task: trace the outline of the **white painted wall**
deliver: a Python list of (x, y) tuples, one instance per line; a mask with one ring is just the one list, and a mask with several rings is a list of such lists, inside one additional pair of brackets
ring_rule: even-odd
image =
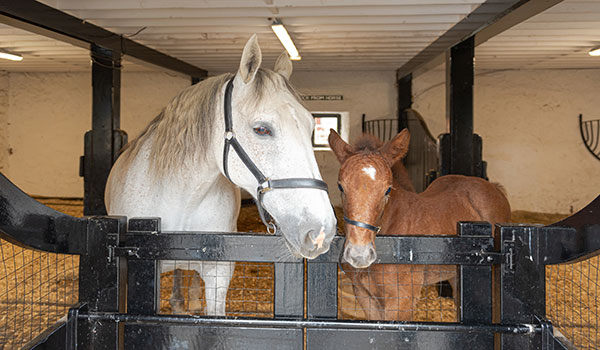
[[(475, 132), (483, 137), (483, 157), (488, 163), (488, 175), (491, 181), (498, 182), (506, 186), (512, 209), (559, 213), (568, 213), (572, 210), (579, 210), (600, 194), (600, 163), (586, 150), (580, 137), (577, 116), (581, 113), (589, 119), (600, 119), (600, 70), (504, 70), (506, 71), (477, 72), (475, 78), (474, 97), (475, 117), (474, 124)], [(417, 77), (413, 83), (414, 106), (425, 118), (433, 134), (437, 135), (446, 131), (445, 110), (445, 73), (442, 68)]]
[[(522, 71), (477, 72), (475, 82), (475, 129), (484, 139), (484, 157), (488, 162), (490, 180), (502, 183), (507, 188), (513, 209), (567, 213), (572, 209), (577, 211), (600, 193), (600, 163), (585, 150), (579, 135), (577, 116), (581, 112), (588, 118), (600, 119), (600, 70), (532, 70)], [(83, 184), (78, 175), (78, 159), (82, 153), (84, 132), (90, 128), (91, 98), (91, 76), (87, 73), (0, 73), (0, 168), (13, 181), (28, 193), (52, 196), (82, 196)], [(351, 117), (350, 140), (354, 141), (360, 134), (360, 123), (362, 112), (371, 118), (396, 115), (396, 92), (393, 72), (294, 72), (292, 82), (302, 93), (315, 95), (328, 94), (345, 96), (343, 101), (306, 101), (311, 111), (348, 111)], [(143, 128), (179, 90), (189, 85), (189, 79), (160, 72), (122, 73), (122, 127), (134, 138)], [(415, 107), (426, 119), (434, 135), (445, 132), (445, 103), (444, 70), (436, 70), (417, 77), (413, 83)], [(318, 151), (316, 156), (324, 178), (330, 187), (332, 200), (337, 206), (340, 200), (336, 185), (339, 165), (331, 151)]]
[[(0, 158), (0, 166), (5, 163), (11, 166), (3, 172), (14, 182), (27, 193), (50, 196), (83, 196), (83, 181), (78, 175), (78, 163), (83, 151), (83, 134), (91, 127), (91, 77), (89, 73), (10, 73), (0, 75), (0, 136), (7, 134), (5, 147), (0, 140), (0, 149), (12, 149), (12, 154)], [(307, 101), (308, 108), (313, 111), (332, 111), (349, 112), (351, 121), (350, 140), (361, 134), (360, 122), (362, 113), (375, 117), (381, 117), (395, 113), (395, 99), (394, 72), (371, 72), (297, 72), (292, 75), (292, 81), (301, 92), (307, 94), (332, 94), (345, 96), (343, 101)], [(121, 126), (133, 139), (152, 120), (176, 93), (190, 84), (189, 79), (160, 72), (122, 72)], [(339, 164), (331, 151), (319, 151), (316, 156), (324, 177), (330, 186), (332, 199), (336, 205), (341, 201), (336, 187)], [(2, 128), (3, 109), (7, 110), (9, 125), (4, 133)], [(10, 86), (7, 102), (3, 104), (2, 96), (3, 86)]]
[(7, 72), (0, 71), (0, 172), (6, 173), (8, 170), (8, 154), (9, 150), (8, 137), (8, 106), (9, 80)]
[[(72, 196), (81, 197), (83, 193), (83, 180), (79, 176), (79, 158), (83, 153), (83, 135), (91, 126), (91, 73), (61, 73), (11, 73), (7, 74), (10, 87), (8, 97), (8, 130), (6, 139), (11, 153), (6, 157), (0, 156), (9, 167), (3, 172), (18, 186), (26, 192), (31, 194), (51, 196)], [(157, 72), (139, 72), (131, 73), (123, 72), (122, 80), (121, 126), (132, 136), (140, 132), (144, 125), (156, 116), (164, 105), (180, 90), (190, 84), (189, 80), (181, 77)], [(1, 86), (4, 80), (0, 74), (0, 111), (2, 110)], [(0, 112), (0, 126), (3, 120)]]

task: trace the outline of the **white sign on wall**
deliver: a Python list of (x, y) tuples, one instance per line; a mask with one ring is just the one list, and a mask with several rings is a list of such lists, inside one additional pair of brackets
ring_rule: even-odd
[(303, 95), (301, 100), (310, 101), (339, 101), (343, 100), (343, 95)]

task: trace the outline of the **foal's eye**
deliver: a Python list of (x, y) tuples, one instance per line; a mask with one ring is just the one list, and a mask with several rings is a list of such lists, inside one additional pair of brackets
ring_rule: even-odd
[(388, 196), (390, 193), (392, 189), (390, 186), (386, 191), (385, 194), (385, 196)]
[(263, 136), (271, 136), (272, 134), (271, 130), (268, 128), (263, 126), (259, 126), (254, 128), (254, 132), (258, 135)]
[(338, 187), (341, 192), (343, 193), (344, 191), (342, 186), (341, 183), (338, 183)]

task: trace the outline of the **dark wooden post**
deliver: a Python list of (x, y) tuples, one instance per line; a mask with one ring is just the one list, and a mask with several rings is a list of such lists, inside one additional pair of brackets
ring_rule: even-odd
[(447, 55), (446, 66), (446, 80), (447, 106), (446, 111), (447, 129), (449, 133), (449, 149), (447, 163), (447, 169), (442, 168), (442, 175), (449, 174), (475, 175), (474, 139), (473, 134), (473, 95), (474, 67), (473, 63), (474, 53), (474, 37), (471, 37), (451, 48)]
[(407, 115), (405, 110), (412, 107), (412, 74), (409, 74), (397, 80), (398, 100), (398, 128), (397, 132), (399, 132), (405, 128), (408, 128), (408, 124)]
[(84, 177), (84, 215), (103, 215), (107, 213), (104, 204), (104, 192), (108, 175), (122, 145), (126, 143), (126, 134), (120, 130), (120, 85), (121, 80), (120, 69), (120, 53), (93, 45), (91, 49), (92, 67), (92, 129), (85, 134), (85, 147), (80, 169), (80, 175)]

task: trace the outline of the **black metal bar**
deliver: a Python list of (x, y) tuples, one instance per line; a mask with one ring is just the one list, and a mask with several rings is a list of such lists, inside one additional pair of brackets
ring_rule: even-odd
[(473, 91), (474, 69), (473, 61), (474, 53), (474, 37), (471, 37), (451, 48), (447, 57), (446, 68), (446, 96), (447, 110), (446, 114), (447, 122), (447, 127), (450, 134), (450, 173), (470, 176), (474, 175), (473, 165), (474, 161), (473, 138)]
[(115, 133), (120, 127), (120, 58), (111, 51), (94, 45), (91, 52), (92, 62), (92, 130), (84, 139), (92, 145), (86, 145), (83, 161), (84, 177), (84, 215), (105, 215), (106, 211), (104, 203), (104, 191), (110, 170), (119, 150), (113, 147), (119, 143), (114, 140)]
[(65, 345), (66, 333), (66, 322), (63, 320), (61, 320), (47, 328), (41, 333), (22, 347), (21, 350), (49, 350), (64, 349)]
[(237, 327), (218, 327), (179, 325), (152, 324), (126, 324), (124, 349), (163, 349), (167, 350), (178, 349), (254, 349), (258, 350), (269, 349), (282, 349), (299, 350), (303, 348), (303, 331), (299, 329), (292, 329)]
[[(279, 252), (287, 250), (284, 238), (280, 236), (259, 235), (250, 233), (229, 234), (204, 232), (169, 233), (165, 232), (157, 235), (137, 234), (128, 234), (123, 246), (114, 248), (115, 256), (126, 256), (130, 259), (237, 261), (266, 262), (300, 262), (300, 258), (292, 257), (282, 258)], [(425, 236), (379, 236), (376, 240), (378, 259), (375, 263), (428, 264), (449, 264), (490, 265), (502, 262), (502, 256), (487, 254), (493, 252), (493, 239), (486, 237)], [(312, 260), (312, 262), (337, 263), (343, 246), (343, 236), (335, 236), (329, 251)]]
[(304, 316), (304, 265), (301, 261), (300, 263), (274, 263), (274, 282), (275, 286), (274, 307), (274, 313), (275, 317), (292, 317), (296, 318)]
[(220, 326), (257, 327), (300, 328), (320, 328), (347, 329), (413, 331), (421, 330), (435, 332), (493, 333), (527, 334), (541, 333), (541, 327), (537, 324), (472, 324), (450, 323), (415, 323), (388, 321), (353, 321), (331, 320), (298, 319), (294, 320), (286, 319), (257, 319), (237, 317), (231, 318), (217, 318), (194, 316), (164, 315), (142, 315), (115, 313), (101, 313), (92, 312), (79, 314), (79, 319), (109, 322), (123, 322), (135, 324), (148, 324), (152, 323), (171, 324), (205, 325)]
[(443, 55), (450, 48), (465, 38), (475, 35), (476, 45), (480, 45), (491, 38), (541, 12), (561, 2), (563, 0), (520, 0), (518, 1), (507, 1), (497, 2), (487, 1), (483, 3), (462, 20), (455, 25), (398, 69), (397, 76), (401, 77), (412, 72), (429, 70), (443, 63), (444, 59)]
[(75, 306), (69, 309), (68, 314), (66, 326), (66, 337), (65, 342), (66, 340), (65, 350), (76, 350), (78, 345), (78, 341), (77, 337), (78, 331), (78, 317), (80, 309), (80, 305)]
[[(123, 283), (126, 270), (126, 262), (124, 258), (115, 256), (113, 249), (123, 238), (126, 228), (126, 217), (90, 217), (88, 225), (87, 254), (81, 256), (79, 266), (79, 303), (85, 303), (91, 312), (125, 312), (126, 300), (126, 287)], [(117, 349), (122, 338), (122, 326), (118, 324), (112, 324), (104, 322), (89, 324), (80, 327), (84, 336), (78, 342), (83, 348), (106, 349)]]
[(4, 175), (0, 172), (0, 238), (22, 247), (63, 254), (83, 254), (86, 250), (86, 236), (87, 220), (73, 217), (56, 211), (38, 202), (26, 194), (8, 180)]
[(398, 124), (397, 133), (408, 127), (408, 123), (407, 116), (405, 110), (412, 107), (412, 74), (409, 74), (397, 80), (398, 98)]
[[(501, 252), (511, 257), (507, 263), (501, 266), (499, 291), (495, 294), (499, 296), (499, 314), (501, 323), (536, 323), (539, 317), (545, 318), (545, 267), (540, 248), (540, 240), (537, 227), (525, 226), (500, 226), (500, 232)], [(541, 336), (537, 334), (531, 337), (520, 337), (502, 333), (500, 340), (502, 349), (522, 349), (527, 348), (536, 349), (541, 348), (542, 340)]]
[(154, 315), (157, 311), (157, 303), (159, 299), (158, 280), (157, 261), (153, 260), (136, 260), (132, 259), (127, 262), (127, 313)]
[(387, 349), (420, 350), (424, 349), (435, 350), (478, 349), (492, 349), (480, 340), (487, 334), (472, 334), (460, 332), (450, 332), (441, 331), (433, 332), (420, 329), (415, 331), (399, 330), (401, 331), (381, 330), (326, 329), (307, 329), (307, 349), (316, 349), (335, 350), (339, 349), (354, 350), (354, 349), (361, 350), (369, 349), (378, 350)]
[(59, 39), (65, 40), (62, 36), (85, 43), (97, 45), (105, 48), (157, 66), (172, 70), (193, 77), (204, 78), (208, 76), (206, 71), (180, 60), (167, 55), (100, 27), (82, 19), (78, 18), (39, 2), (32, 0), (21, 0), (17, 1), (7, 0), (0, 0), (0, 15), (12, 19), (11, 25), (23, 27), (43, 35), (50, 36), (55, 33), (59, 35)]
[(308, 318), (337, 318), (337, 313), (338, 309), (337, 305), (338, 277), (337, 275), (338, 271), (336, 263), (321, 263), (309, 261), (307, 264), (307, 314)]
[[(483, 266), (459, 265), (460, 277), (460, 322), (468, 324), (473, 323), (479, 323), (488, 324), (492, 323), (492, 266)], [(492, 238), (492, 226), (488, 223), (469, 223), (459, 222), (457, 231), (461, 237), (483, 237)], [(494, 333), (484, 335), (480, 335), (478, 339), (478, 347), (492, 349), (494, 345)]]
[(366, 133), (366, 116), (363, 112), (362, 117), (362, 124), (361, 122), (362, 129), (362, 133)]

